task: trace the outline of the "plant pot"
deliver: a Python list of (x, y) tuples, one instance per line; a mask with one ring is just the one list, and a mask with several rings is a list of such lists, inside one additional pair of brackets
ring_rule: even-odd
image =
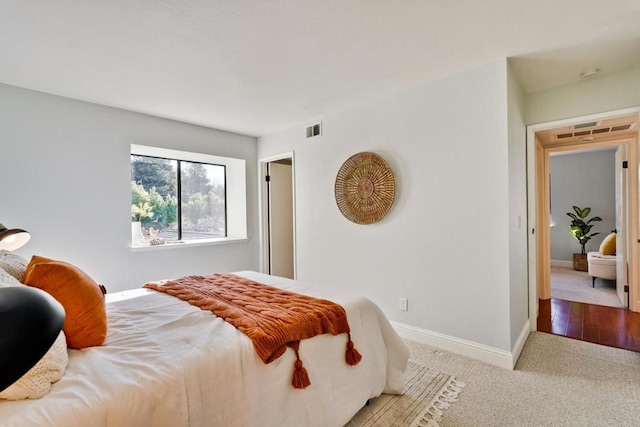
[(587, 254), (575, 253), (573, 255), (573, 269), (577, 271), (584, 271), (584, 272), (588, 271), (588, 267)]
[(134, 221), (131, 223), (132, 227), (132, 244), (134, 245), (138, 245), (142, 242), (143, 238), (142, 230), (140, 221)]

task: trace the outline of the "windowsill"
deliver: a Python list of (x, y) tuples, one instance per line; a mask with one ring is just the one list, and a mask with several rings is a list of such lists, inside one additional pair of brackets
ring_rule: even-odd
[(150, 246), (151, 245), (129, 246), (132, 252), (152, 251), (170, 249), (183, 248), (187, 247), (189, 248), (205, 246), (211, 246), (229, 244), (245, 242), (249, 241), (249, 238), (227, 237), (222, 238), (217, 238), (196, 240), (167, 242), (166, 244)]

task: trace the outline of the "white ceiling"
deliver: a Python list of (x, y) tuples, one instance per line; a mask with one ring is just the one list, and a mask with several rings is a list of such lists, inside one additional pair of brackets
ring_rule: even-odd
[(604, 74), (640, 63), (640, 0), (627, 0), (209, 0), (0, 0), (0, 82), (69, 97), (250, 135), (264, 135), (280, 129), (311, 122), (324, 115), (503, 57), (514, 57), (513, 66), (526, 91), (534, 91), (578, 80), (583, 69), (600, 68)]

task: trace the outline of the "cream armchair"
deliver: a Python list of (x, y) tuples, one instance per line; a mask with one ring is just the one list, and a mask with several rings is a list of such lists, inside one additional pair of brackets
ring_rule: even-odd
[(592, 287), (595, 287), (595, 278), (614, 280), (616, 279), (616, 255), (604, 255), (599, 252), (590, 252), (587, 254), (588, 268), (588, 273), (592, 278)]

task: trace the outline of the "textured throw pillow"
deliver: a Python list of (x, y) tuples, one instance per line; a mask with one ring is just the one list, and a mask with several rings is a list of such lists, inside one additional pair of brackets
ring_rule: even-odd
[(616, 233), (611, 233), (603, 240), (599, 248), (599, 252), (604, 255), (616, 255)]
[(98, 284), (80, 269), (66, 262), (57, 261), (37, 256), (33, 256), (28, 266), (25, 278), (25, 284), (44, 290), (54, 297), (64, 307), (66, 314), (63, 330), (66, 336), (68, 347), (78, 349), (100, 345), (105, 341), (107, 330), (107, 321), (104, 295)]
[(11, 275), (2, 268), (0, 268), (0, 288), (8, 287), (13, 286), (26, 286), (21, 283), (13, 276)]
[(24, 277), (28, 261), (24, 258), (18, 255), (6, 250), (0, 250), (0, 267), (15, 278), (20, 282), (24, 283)]
[(68, 359), (67, 346), (64, 333), (61, 331), (51, 348), (48, 351), (30, 370), (14, 383), (6, 389), (0, 392), (0, 399), (15, 400), (40, 398), (47, 394), (51, 389), (52, 384), (60, 380), (64, 373), (68, 364)]

